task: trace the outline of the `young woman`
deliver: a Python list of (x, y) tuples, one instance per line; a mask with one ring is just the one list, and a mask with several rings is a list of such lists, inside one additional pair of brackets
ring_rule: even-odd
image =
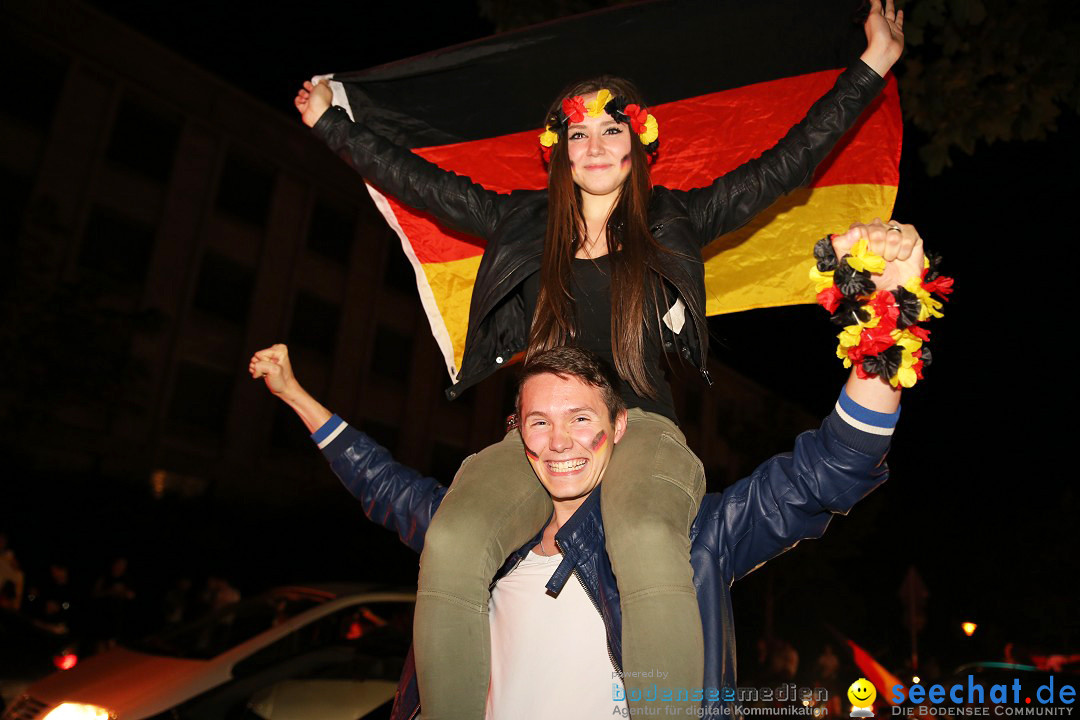
[[(883, 77), (903, 51), (902, 14), (873, 0), (865, 27), (869, 48), (776, 146), (705, 187), (686, 192), (651, 186), (648, 164), (657, 146), (658, 125), (631, 84), (618, 78), (600, 78), (573, 85), (553, 103), (540, 140), (550, 154), (548, 190), (498, 195), (390, 143), (331, 106), (330, 88), (306, 83), (295, 100), (306, 124), (369, 180), (408, 205), (431, 213), (450, 227), (488, 240), (473, 291), (464, 359), (451, 398), (496, 370), (520, 350), (532, 354), (559, 344), (578, 344), (605, 357), (624, 381), (620, 390), (631, 410), (626, 431), (615, 453), (609, 438), (598, 438), (590, 452), (544, 468), (549, 473), (573, 475), (590, 472), (590, 455), (612, 451), (602, 498), (608, 552), (618, 582), (624, 630), (608, 644), (621, 644), (627, 693), (655, 684), (677, 690), (700, 687), (703, 674), (702, 630), (690, 565), (688, 531), (705, 488), (702, 467), (677, 427), (671, 394), (661, 369), (662, 355), (672, 351), (704, 372), (707, 338), (702, 246), (741, 226), (783, 194), (809, 181), (814, 169), (884, 85)], [(552, 505), (529, 463), (539, 463), (539, 448), (525, 448), (516, 430), (463, 464), (427, 535), (421, 562), (415, 629), (415, 653), (424, 718), (476, 718), (484, 716), (489, 674), (488, 585), (506, 558), (546, 526)], [(539, 552), (560, 553), (554, 537), (545, 537)], [(688, 713), (699, 703), (663, 702)]]

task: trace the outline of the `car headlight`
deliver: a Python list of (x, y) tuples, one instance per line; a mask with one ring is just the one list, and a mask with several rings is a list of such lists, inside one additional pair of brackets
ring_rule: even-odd
[(42, 720), (112, 720), (115, 716), (107, 710), (96, 705), (76, 703), (62, 703), (46, 715)]

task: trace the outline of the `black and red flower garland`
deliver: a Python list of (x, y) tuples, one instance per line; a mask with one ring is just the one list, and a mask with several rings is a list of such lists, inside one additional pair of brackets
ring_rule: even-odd
[(832, 245), (832, 235), (818, 241), (814, 248), (815, 264), (810, 271), (817, 295), (817, 302), (830, 312), (832, 322), (844, 328), (838, 336), (837, 354), (847, 368), (854, 365), (860, 378), (885, 377), (892, 386), (912, 387), (923, 376), (922, 371), (932, 361), (928, 346), (929, 331), (917, 324), (942, 315), (941, 308), (953, 288), (953, 279), (939, 274), (940, 256), (927, 254), (923, 271), (920, 276), (913, 276), (894, 290), (877, 290), (871, 275), (884, 272), (885, 259), (869, 251), (866, 239), (861, 239), (844, 258), (838, 259)]
[(541, 151), (545, 162), (549, 161), (552, 146), (565, 134), (569, 124), (581, 122), (587, 114), (595, 117), (605, 112), (617, 122), (628, 124), (643, 144), (646, 152), (650, 155), (655, 155), (658, 150), (658, 124), (656, 118), (648, 112), (647, 108), (627, 101), (623, 96), (613, 96), (608, 89), (600, 89), (595, 100), (585, 103), (583, 96), (565, 97), (560, 106), (548, 119), (544, 131), (540, 136)]

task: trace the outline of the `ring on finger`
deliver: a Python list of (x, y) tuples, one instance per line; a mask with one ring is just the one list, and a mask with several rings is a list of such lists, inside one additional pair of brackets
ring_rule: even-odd
[(893, 224), (894, 225), (889, 225), (886, 232), (891, 231), (896, 231), (902, 233), (903, 232), (901, 227), (897, 225)]

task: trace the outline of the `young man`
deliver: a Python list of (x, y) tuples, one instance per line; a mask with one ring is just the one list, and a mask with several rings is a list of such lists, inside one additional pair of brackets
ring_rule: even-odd
[[(590, 354), (577, 348), (556, 348), (538, 356), (523, 369), (518, 401), (521, 437), (528, 460), (554, 502), (554, 515), (534, 540), (513, 552), (497, 575), (490, 606), (490, 639), (493, 657), (487, 717), (534, 717), (593, 718), (626, 713), (620, 679), (621, 637), (620, 597), (605, 549), (599, 491), (610, 459), (626, 427), (626, 411), (608, 371)], [(879, 379), (861, 379), (853, 372), (835, 409), (818, 430), (799, 436), (793, 454), (776, 456), (724, 492), (706, 495), (690, 533), (690, 554), (705, 635), (705, 674), (700, 687), (668, 687), (658, 671), (650, 706), (680, 699), (703, 702), (708, 713), (730, 713), (735, 677), (734, 635), (729, 584), (805, 538), (820, 537), (834, 512), (844, 513), (887, 477), (883, 461), (898, 414), (900, 392)], [(450, 489), (394, 462), (387, 452), (312, 399), (294, 379), (285, 346), (277, 345), (254, 355), (249, 369), (301, 416), (340, 479), (362, 504), (368, 517), (397, 532), (403, 541), (419, 553), (432, 516)], [(912, 227), (878, 224), (856, 227), (833, 242), (840, 256), (861, 236), (888, 261), (885, 272), (874, 278), (878, 287), (895, 287), (923, 269), (921, 242)], [(402, 678), (393, 717), (413, 717), (420, 701), (411, 663)], [(673, 435), (680, 431), (672, 424), (671, 456), (657, 462), (657, 472), (686, 472), (687, 454)], [(572, 573), (580, 582), (566, 583)]]

